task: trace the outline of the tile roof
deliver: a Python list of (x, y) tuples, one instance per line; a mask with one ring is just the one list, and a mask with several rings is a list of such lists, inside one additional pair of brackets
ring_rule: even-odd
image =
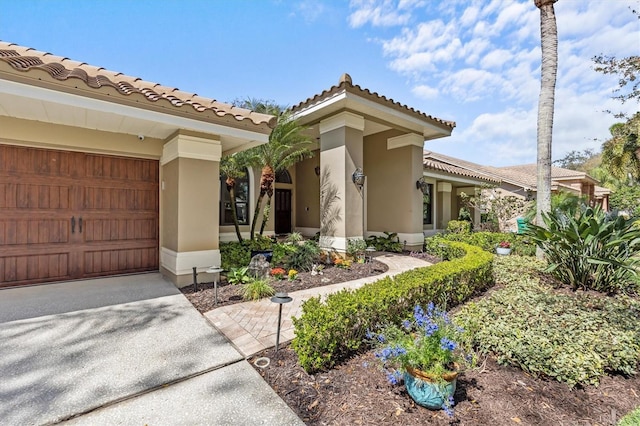
[[(93, 66), (48, 53), (6, 42), (0, 41), (0, 71), (5, 71), (17, 75), (25, 75), (39, 81), (42, 75), (39, 71), (46, 73), (45, 77), (54, 82), (82, 81), (87, 89), (108, 95), (113, 91), (125, 98), (135, 98), (140, 96), (151, 104), (179, 110), (183, 113), (195, 115), (200, 119), (206, 119), (210, 116), (219, 118), (229, 124), (251, 123), (254, 130), (268, 133), (276, 125), (276, 118), (270, 115), (258, 113), (191, 93), (180, 91), (179, 89), (145, 81), (139, 78), (128, 76), (118, 72), (109, 71), (104, 68)], [(2, 67), (3, 63), (10, 67)]]
[(443, 120), (424, 113), (420, 111), (381, 95), (376, 92), (372, 92), (368, 89), (364, 89), (358, 85), (354, 85), (351, 78), (348, 74), (344, 74), (341, 78), (339, 84), (309, 98), (292, 107), (292, 111), (296, 112), (316, 103), (331, 97), (339, 93), (344, 92), (355, 94), (369, 100), (415, 117), (422, 120), (426, 120), (439, 127), (451, 130), (456, 126), (456, 122)]
[(460, 176), (467, 177), (482, 180), (486, 182), (494, 183), (499, 184), (500, 180), (485, 174), (475, 172), (467, 169), (442, 162), (434, 159), (424, 158), (423, 161), (423, 167), (433, 170), (440, 171)]

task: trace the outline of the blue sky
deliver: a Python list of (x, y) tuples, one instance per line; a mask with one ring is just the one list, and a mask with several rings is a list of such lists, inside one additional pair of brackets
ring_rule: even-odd
[[(358, 85), (440, 118), (457, 122), (451, 138), (427, 142), (425, 148), (478, 163), (498, 166), (536, 162), (536, 122), (540, 67), (539, 13), (532, 0), (353, 0), (349, 1), (221, 0), (146, 0), (58, 1), (0, 0), (0, 40), (12, 42), (227, 102), (246, 97), (269, 99), (291, 106), (336, 84), (341, 74), (347, 71)], [(552, 157), (557, 160), (571, 150), (598, 149), (616, 120), (603, 109), (638, 111), (638, 103), (622, 105), (610, 99), (618, 80), (594, 72), (591, 58), (598, 53), (620, 57), (640, 54), (640, 22), (630, 9), (640, 10), (640, 0), (560, 0), (555, 4), (559, 37), (559, 63)]]

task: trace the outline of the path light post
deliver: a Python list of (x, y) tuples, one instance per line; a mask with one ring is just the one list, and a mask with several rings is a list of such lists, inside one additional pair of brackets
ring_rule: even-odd
[(275, 348), (277, 353), (279, 348), (279, 344), (281, 324), (282, 305), (290, 302), (294, 300), (285, 293), (279, 292), (274, 295), (270, 300), (274, 303), (279, 304), (278, 321), (277, 325), (276, 344)]

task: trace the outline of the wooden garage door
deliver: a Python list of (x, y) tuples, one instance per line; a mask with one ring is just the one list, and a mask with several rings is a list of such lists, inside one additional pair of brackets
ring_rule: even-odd
[(158, 162), (153, 160), (124, 158), (80, 153), (0, 145), (0, 287), (156, 270), (158, 265)]

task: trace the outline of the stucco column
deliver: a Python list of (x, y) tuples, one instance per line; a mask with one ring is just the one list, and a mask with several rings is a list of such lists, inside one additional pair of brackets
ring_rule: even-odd
[(380, 208), (387, 211), (385, 220), (377, 225), (381, 228), (379, 229), (398, 233), (398, 240), (409, 250), (421, 250), (424, 243), (423, 220), (423, 193), (416, 187), (416, 182), (423, 177), (423, 156), (424, 136), (414, 133), (409, 133), (387, 139), (387, 162), (383, 163), (383, 171), (387, 174), (384, 178), (384, 182), (380, 182), (380, 188), (385, 188), (384, 192), (377, 195), (380, 200)]
[(452, 202), (451, 197), (452, 185), (447, 182), (439, 182), (437, 185), (437, 191), (438, 195), (439, 203), (441, 207), (440, 213), (438, 216), (438, 229), (446, 229), (448, 223), (452, 217)]
[(179, 133), (175, 135), (165, 143), (161, 160), (160, 234), (161, 238), (161, 272), (178, 286), (192, 284), (192, 268), (197, 267), (200, 272), (213, 265), (220, 265), (219, 238), (219, 201), (220, 197), (219, 166), (222, 150), (219, 140), (203, 138)]
[[(328, 188), (335, 190), (336, 196), (333, 200), (325, 200), (321, 201), (320, 213), (321, 225), (325, 232), (321, 237), (320, 245), (324, 248), (331, 248), (342, 252), (346, 251), (347, 240), (351, 238), (363, 238), (365, 233), (364, 226), (364, 211), (363, 206), (366, 194), (366, 183), (362, 191), (352, 182), (352, 176), (357, 167), (363, 168), (363, 142), (364, 118), (349, 112), (343, 112), (320, 122), (320, 148), (321, 178)], [(330, 227), (325, 223), (326, 215), (323, 211), (327, 207), (337, 210), (337, 218)]]

